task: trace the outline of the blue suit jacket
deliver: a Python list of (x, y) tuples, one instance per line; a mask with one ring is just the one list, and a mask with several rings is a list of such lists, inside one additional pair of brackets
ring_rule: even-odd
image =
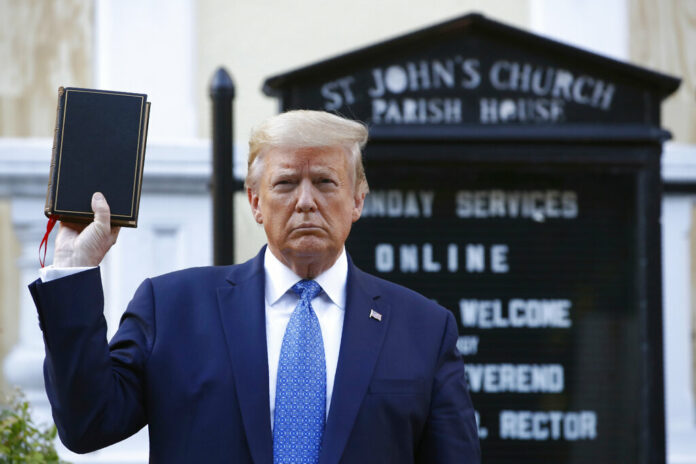
[[(135, 294), (111, 343), (107, 346), (100, 270), (91, 270), (46, 283), (35, 282), (29, 286), (38, 310), (46, 346), (45, 381), (61, 441), (75, 452), (89, 452), (124, 439), (149, 423), (151, 463), (273, 463), (270, 419), (264, 301), (263, 250), (256, 258), (237, 266), (187, 269), (144, 281)], [(479, 463), (480, 455), (473, 409), (467, 389), (463, 366), (455, 348), (457, 329), (453, 314), (413, 291), (366, 274), (349, 263), (344, 327), (335, 382), (319, 463)], [(372, 309), (382, 314), (381, 322), (369, 317)]]

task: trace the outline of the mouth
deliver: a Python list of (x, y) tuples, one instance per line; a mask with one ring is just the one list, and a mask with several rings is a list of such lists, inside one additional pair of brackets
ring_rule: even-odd
[(296, 232), (307, 232), (322, 231), (323, 229), (319, 226), (315, 224), (305, 223), (304, 223), (297, 226), (292, 229)]

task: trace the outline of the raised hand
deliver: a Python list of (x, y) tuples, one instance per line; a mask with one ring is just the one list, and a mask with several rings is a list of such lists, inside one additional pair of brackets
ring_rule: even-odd
[(116, 242), (120, 227), (111, 227), (110, 220), (110, 209), (105, 197), (98, 191), (92, 196), (91, 207), (94, 213), (94, 221), (87, 225), (61, 222), (55, 242), (55, 248), (53, 262), (53, 267), (69, 267), (98, 266), (107, 252)]

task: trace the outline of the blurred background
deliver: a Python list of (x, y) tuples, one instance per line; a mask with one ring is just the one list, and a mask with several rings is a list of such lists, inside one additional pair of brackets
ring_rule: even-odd
[[(663, 252), (666, 414), (668, 463), (696, 463), (696, 414), (694, 409), (695, 309), (691, 296), (696, 280), (696, 233), (692, 226), (696, 217), (696, 33), (696, 0), (441, 0), (434, 2), (394, 0), (321, 1), (237, 0), (0, 0), (0, 391), (19, 385), (27, 394), (39, 419), (51, 420), (42, 380), (43, 344), (26, 285), (38, 277), (38, 245), (45, 230), (44, 203), (53, 136), (57, 90), (60, 85), (147, 93), (152, 102), (139, 229), (122, 231), (119, 242), (102, 266), (110, 336), (135, 288), (145, 277), (181, 268), (212, 263), (212, 221), (209, 185), (211, 172), (211, 109), (208, 83), (219, 65), (229, 70), (235, 82), (235, 176), (244, 178), (247, 152), (246, 142), (251, 126), (278, 111), (278, 101), (263, 95), (260, 88), (265, 78), (471, 12), (479, 12), (491, 18), (597, 53), (682, 78), (682, 86), (662, 107), (663, 126), (674, 134), (663, 155)], [(61, 449), (61, 455), (74, 462), (147, 462), (147, 436), (143, 431), (126, 442), (90, 455), (78, 456)], [(243, 193), (236, 194), (236, 261), (252, 258), (264, 242), (263, 230), (252, 221)]]

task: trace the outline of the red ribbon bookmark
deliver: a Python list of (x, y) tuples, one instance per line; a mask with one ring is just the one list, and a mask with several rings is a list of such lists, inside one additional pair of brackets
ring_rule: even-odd
[[(40, 244), (39, 249), (39, 261), (42, 269), (45, 265), (45, 261), (47, 250), (48, 238), (58, 219), (54, 216), (50, 216), (48, 220), (45, 234)], [(43, 258), (41, 252), (42, 247), (44, 248), (43, 253)]]

